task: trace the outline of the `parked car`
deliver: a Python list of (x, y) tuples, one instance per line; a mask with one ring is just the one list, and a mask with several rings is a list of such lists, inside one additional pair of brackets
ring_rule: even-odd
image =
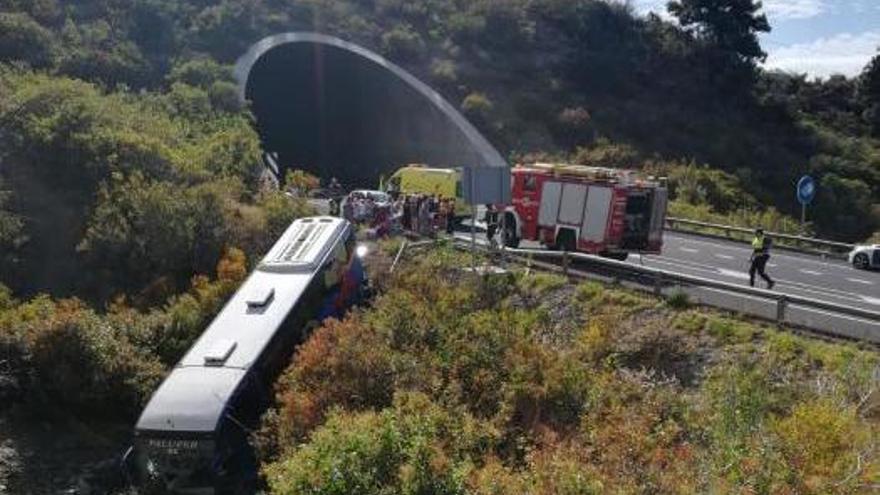
[(859, 269), (876, 269), (880, 268), (880, 244), (875, 244), (873, 245), (864, 245), (856, 246), (850, 253), (848, 258), (850, 263), (855, 267)]

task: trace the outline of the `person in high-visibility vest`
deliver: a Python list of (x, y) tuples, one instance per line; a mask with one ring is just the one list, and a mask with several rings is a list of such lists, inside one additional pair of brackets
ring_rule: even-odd
[(767, 289), (771, 291), (776, 283), (766, 274), (765, 269), (770, 256), (769, 252), (772, 242), (770, 238), (764, 235), (763, 229), (758, 228), (755, 233), (755, 236), (752, 242), (753, 251), (751, 257), (751, 265), (749, 270), (750, 280), (750, 284), (753, 288), (755, 284), (755, 277), (756, 273), (762, 277), (767, 283)]

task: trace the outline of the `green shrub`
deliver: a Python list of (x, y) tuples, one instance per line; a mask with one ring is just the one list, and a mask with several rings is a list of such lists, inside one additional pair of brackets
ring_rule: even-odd
[(0, 30), (3, 34), (0, 38), (0, 61), (7, 63), (16, 60), (22, 60), (27, 62), (35, 68), (44, 68), (54, 63), (54, 59), (57, 52), (53, 33), (36, 22), (30, 15), (23, 13), (1, 12), (0, 17)]
[(103, 417), (129, 417), (141, 407), (164, 375), (164, 368), (156, 358), (133, 346), (125, 336), (122, 329), (115, 328), (76, 301), (61, 301), (43, 318), (23, 323), (21, 331), (24, 336), (28, 351), (30, 365), (34, 371), (34, 384), (29, 399), (42, 409), (48, 405), (50, 414), (54, 411), (72, 410), (78, 413)]
[(458, 78), (456, 65), (453, 60), (445, 59), (434, 59), (431, 64), (431, 74), (436, 80), (447, 83), (452, 83), (456, 82)]
[(858, 415), (854, 407), (836, 404), (826, 399), (820, 399), (796, 405), (790, 415), (774, 423), (773, 430), (779, 437), (786, 461), (797, 475), (796, 487), (799, 493), (809, 494), (834, 493), (857, 493), (864, 482), (880, 474), (876, 468), (860, 460), (870, 448), (874, 434)]
[(708, 319), (706, 315), (696, 311), (687, 311), (676, 314), (673, 320), (673, 327), (679, 329), (687, 331), (685, 332), (696, 334), (702, 332), (706, 325)]
[(266, 467), (267, 480), (273, 493), (351, 494), (424, 493), (449, 494), (464, 494), (467, 476), (473, 468), (473, 460), (479, 458), (492, 443), (491, 429), (460, 412), (456, 414), (445, 410), (420, 394), (400, 394), (395, 398), (394, 407), (381, 412), (347, 413), (335, 410), (325, 424), (313, 432), (308, 442), (291, 451), (282, 459)]
[(707, 333), (725, 343), (743, 343), (751, 341), (758, 331), (753, 325), (743, 322), (734, 320), (730, 318), (715, 316), (711, 316), (707, 319), (706, 328)]
[(481, 118), (485, 118), (490, 114), (493, 109), (494, 105), (487, 95), (483, 93), (474, 92), (467, 95), (461, 103), (461, 107), (465, 114), (471, 117)]
[(568, 278), (552, 273), (540, 272), (536, 272), (529, 275), (522, 274), (518, 279), (518, 287), (519, 291), (527, 293), (535, 297), (539, 298), (547, 293), (560, 288), (568, 284)]
[(382, 45), (385, 53), (390, 59), (399, 63), (410, 61), (420, 58), (424, 54), (426, 47), (421, 35), (410, 26), (406, 24), (400, 24), (382, 35)]
[(687, 309), (691, 306), (690, 298), (688, 294), (684, 291), (679, 289), (669, 296), (666, 300), (666, 305), (671, 308), (679, 311)]
[(605, 291), (605, 286), (597, 282), (585, 282), (577, 286), (575, 298), (581, 302), (587, 303), (593, 301), (602, 296)]

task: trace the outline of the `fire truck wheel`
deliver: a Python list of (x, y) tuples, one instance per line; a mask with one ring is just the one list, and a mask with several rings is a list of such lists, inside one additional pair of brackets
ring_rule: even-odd
[(576, 251), (577, 246), (576, 243), (576, 239), (573, 231), (569, 230), (562, 230), (558, 235), (556, 241), (556, 250), (563, 251), (572, 252)]
[(518, 248), (520, 241), (516, 234), (516, 225), (512, 223), (509, 216), (505, 223), (504, 234), (504, 242), (505, 246), (514, 249)]

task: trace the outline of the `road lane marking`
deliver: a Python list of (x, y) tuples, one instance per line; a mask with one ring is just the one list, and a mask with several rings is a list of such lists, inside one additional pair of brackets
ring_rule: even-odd
[[(824, 260), (815, 259), (816, 256), (805, 254), (800, 256), (785, 254), (774, 252), (771, 256), (781, 259), (788, 259), (803, 263), (808, 263), (824, 267), (828, 267), (844, 269), (851, 269), (850, 265), (842, 261), (831, 258)], [(712, 247), (716, 249), (723, 249), (743, 254), (747, 258), (751, 254), (751, 250), (738, 244), (734, 244), (730, 241), (712, 242), (701, 240), (666, 234), (670, 240), (674, 239), (693, 244), (701, 244)]]
[[(776, 279), (777, 283), (786, 287), (788, 291), (795, 290), (813, 294), (820, 299), (824, 297), (849, 302), (860, 299), (865, 296), (857, 293), (844, 291), (832, 288), (806, 284), (798, 282), (782, 279)], [(685, 269), (710, 274), (718, 274), (718, 269), (709, 265), (693, 266), (688, 265), (699, 265), (701, 264), (690, 262), (683, 262), (679, 260), (657, 256), (647, 256), (646, 259), (658, 264), (671, 266), (679, 270)], [(727, 270), (736, 273), (746, 273), (732, 270)], [(741, 275), (730, 275), (739, 278)]]
[(874, 283), (870, 281), (856, 278), (847, 278), (848, 281), (861, 284), (868, 285), (874, 285)]
[(727, 276), (744, 280), (749, 280), (750, 278), (749, 274), (744, 272), (720, 268), (716, 270), (721, 274)]
[(869, 304), (880, 305), (880, 298), (876, 298), (867, 296), (862, 296), (862, 299)]
[(721, 254), (715, 254), (715, 256), (721, 259), (730, 260), (732, 260), (736, 258), (733, 256)]
[(802, 273), (812, 275), (819, 276), (824, 275), (822, 274), (824, 273), (813, 270), (802, 269), (798, 270)]
[(690, 253), (699, 253), (699, 250), (691, 248), (681, 247), (679, 247), (679, 250)]

